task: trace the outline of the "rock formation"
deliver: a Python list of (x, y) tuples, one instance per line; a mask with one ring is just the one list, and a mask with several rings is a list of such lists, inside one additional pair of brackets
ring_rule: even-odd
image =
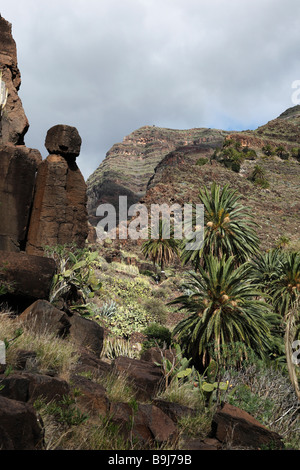
[(18, 92), (21, 82), (20, 73), (17, 62), (16, 44), (12, 36), (10, 23), (0, 16), (0, 66), (1, 76), (7, 91), (7, 101), (0, 120), (0, 208), (0, 250), (17, 251), (24, 249), (33, 194), (36, 170), (42, 158), (39, 152), (25, 147), (24, 138), (29, 126)]
[(73, 242), (79, 247), (83, 247), (89, 231), (87, 222), (86, 201), (86, 185), (83, 177), (75, 161), (80, 151), (81, 139), (75, 127), (63, 125), (57, 125), (49, 130), (46, 137), (45, 146), (51, 154), (40, 164), (37, 174), (35, 192), (26, 248), (27, 254), (42, 254), (44, 245), (61, 245)]
[(2, 78), (8, 90), (8, 97), (7, 102), (2, 120), (2, 131), (1, 140), (2, 144), (11, 143), (17, 145), (24, 145), (24, 137), (29, 127), (29, 124), (23, 108), (22, 103), (18, 95), (18, 91), (21, 83), (21, 77), (17, 62), (17, 55), (16, 44), (12, 35), (12, 28), (10, 23), (0, 16), (0, 65), (2, 72)]
[(27, 232), (34, 189), (36, 172), (38, 167), (42, 160), (40, 153), (36, 150), (29, 149), (24, 146), (16, 146), (7, 144), (0, 146), (0, 246), (0, 250), (12, 251), (16, 252), (25, 249)]
[(45, 144), (50, 155), (44, 162), (39, 151), (27, 148), (24, 143), (24, 138), (29, 126), (18, 92), (21, 82), (17, 61), (16, 44), (12, 36), (12, 28), (10, 23), (0, 16), (0, 67), (1, 79), (7, 91), (7, 100), (0, 121), (0, 251), (18, 252), (25, 251), (29, 254), (43, 255), (43, 246), (73, 242), (79, 246), (83, 246), (88, 235), (86, 204), (87, 200), (85, 181), (75, 161), (80, 152), (81, 138), (76, 128), (64, 125), (55, 126), (48, 130)]

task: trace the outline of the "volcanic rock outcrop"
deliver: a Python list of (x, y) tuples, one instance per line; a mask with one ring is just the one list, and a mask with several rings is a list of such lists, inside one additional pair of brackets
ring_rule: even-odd
[(64, 125), (57, 125), (50, 129), (47, 134), (45, 144), (50, 154), (39, 166), (36, 179), (35, 192), (26, 248), (27, 254), (42, 254), (45, 246), (61, 245), (73, 242), (79, 247), (83, 247), (88, 234), (88, 229), (86, 205), (87, 199), (85, 181), (75, 161), (80, 151), (81, 139), (76, 128)]
[(21, 100), (18, 95), (18, 91), (21, 83), (21, 77), (17, 62), (17, 55), (16, 44), (12, 35), (12, 28), (10, 23), (0, 16), (0, 62), (2, 74), (2, 79), (5, 83), (8, 93), (7, 102), (1, 124), (2, 131), (1, 140), (2, 143), (11, 143), (17, 145), (24, 145), (24, 137), (29, 127), (29, 124), (23, 108)]
[(53, 126), (47, 133), (45, 144), (50, 156), (43, 161), (39, 151), (25, 147), (24, 138), (29, 126), (18, 92), (21, 82), (20, 73), (17, 63), (17, 55), (16, 44), (13, 38), (11, 24), (0, 16), (0, 71), (1, 85), (7, 93), (7, 99), (0, 120), (0, 251), (16, 252), (25, 251), (29, 254), (43, 255), (43, 248), (47, 245), (63, 244), (71, 242), (83, 247), (88, 234), (86, 185), (75, 159), (80, 154), (81, 138), (75, 127), (64, 125)]
[(12, 35), (12, 28), (10, 23), (0, 16), (0, 87), (1, 92), (0, 135), (0, 285), (5, 286), (5, 300), (18, 309), (39, 298), (47, 298), (49, 290), (55, 270), (55, 262), (44, 257), (44, 246), (49, 245), (63, 244), (72, 242), (82, 248), (88, 235), (88, 226), (86, 206), (86, 186), (82, 175), (76, 163), (76, 157), (80, 154), (81, 138), (75, 127), (64, 125), (55, 126), (48, 130), (45, 143), (50, 155), (43, 161), (40, 151), (26, 147), (24, 138), (29, 126), (18, 92), (21, 82), (17, 61), (16, 45)]
[(0, 146), (0, 246), (0, 250), (4, 250), (12, 252), (17, 252), (25, 249), (26, 239), (32, 201), (34, 191), (35, 177), (37, 169), (42, 160), (40, 153), (36, 150), (29, 149), (24, 146), (16, 146), (7, 144)]

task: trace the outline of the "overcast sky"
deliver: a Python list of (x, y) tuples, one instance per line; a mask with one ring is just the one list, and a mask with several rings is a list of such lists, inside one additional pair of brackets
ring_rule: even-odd
[(83, 142), (78, 163), (85, 179), (96, 169), (114, 143), (121, 142), (126, 135), (146, 124), (176, 129), (187, 129), (197, 127), (208, 127), (236, 130), (254, 129), (274, 118), (292, 105), (292, 83), (300, 78), (300, 0), (69, 0), (7, 0), (0, 5), (0, 14), (12, 24), (14, 38), (17, 44), (18, 61), (23, 83), (19, 93), (31, 127), (25, 137), (26, 145), (40, 150), (44, 158), (48, 155), (44, 143), (47, 130), (55, 124), (67, 124), (77, 127)]

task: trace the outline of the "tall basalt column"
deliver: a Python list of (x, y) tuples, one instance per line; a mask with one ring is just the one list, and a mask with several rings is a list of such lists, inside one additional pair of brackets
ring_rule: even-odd
[(27, 254), (43, 254), (45, 246), (63, 245), (73, 243), (82, 248), (88, 235), (88, 229), (86, 184), (79, 168), (76, 163), (76, 158), (80, 153), (81, 139), (75, 127), (63, 125), (58, 125), (48, 130), (45, 145), (50, 154), (39, 166), (37, 175), (34, 200), (29, 228), (26, 250)]

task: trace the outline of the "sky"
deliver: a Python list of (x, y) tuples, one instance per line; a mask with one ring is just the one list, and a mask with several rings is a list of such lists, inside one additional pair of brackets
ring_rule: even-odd
[(136, 129), (146, 125), (178, 129), (208, 127), (229, 130), (241, 130), (254, 129), (277, 117), (288, 108), (298, 104), (292, 99), (294, 82), (300, 80), (300, 0), (73, 0), (9, 0), (0, 2), (0, 15), (11, 23), (13, 36), (17, 44), (18, 64), (21, 72), (22, 82), (19, 93), (30, 127), (25, 137), (25, 145), (39, 149), (44, 159), (48, 155), (44, 145), (47, 130), (58, 123), (76, 126), (82, 139), (81, 152), (77, 162), (86, 180), (96, 169), (110, 148)]

